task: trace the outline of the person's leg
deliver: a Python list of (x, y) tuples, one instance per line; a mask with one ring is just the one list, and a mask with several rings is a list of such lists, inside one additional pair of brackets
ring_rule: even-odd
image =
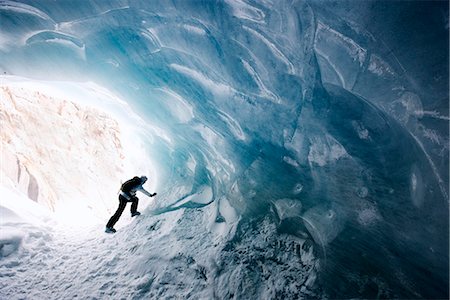
[(119, 219), (126, 206), (126, 200), (123, 200), (122, 197), (119, 197), (119, 206), (117, 210), (113, 216), (111, 217), (106, 226), (107, 227), (114, 227), (115, 224)]
[(137, 212), (138, 203), (139, 199), (137, 197), (133, 197), (133, 200), (131, 206), (131, 214), (133, 214)]

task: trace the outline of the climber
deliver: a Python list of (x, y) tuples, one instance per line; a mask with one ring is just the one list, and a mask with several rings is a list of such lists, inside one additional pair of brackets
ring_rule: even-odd
[(137, 211), (138, 202), (139, 200), (136, 196), (136, 192), (139, 191), (150, 197), (154, 197), (158, 194), (156, 193), (151, 194), (143, 188), (143, 184), (147, 181), (147, 177), (143, 176), (139, 177), (136, 176), (122, 184), (119, 195), (119, 206), (117, 210), (107, 223), (105, 233), (115, 233), (116, 231), (113, 227), (120, 217), (126, 206), (127, 202), (132, 202), (131, 207), (131, 215), (132, 217), (140, 215), (140, 212)]

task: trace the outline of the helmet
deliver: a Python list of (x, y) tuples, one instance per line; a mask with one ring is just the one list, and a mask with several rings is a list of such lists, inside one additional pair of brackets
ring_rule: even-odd
[(149, 179), (145, 176), (141, 176), (140, 179), (141, 179), (141, 183), (143, 184)]

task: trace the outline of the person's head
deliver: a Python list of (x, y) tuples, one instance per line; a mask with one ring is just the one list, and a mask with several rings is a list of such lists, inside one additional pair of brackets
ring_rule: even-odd
[(140, 178), (141, 180), (141, 184), (143, 184), (149, 179), (145, 176), (141, 176)]

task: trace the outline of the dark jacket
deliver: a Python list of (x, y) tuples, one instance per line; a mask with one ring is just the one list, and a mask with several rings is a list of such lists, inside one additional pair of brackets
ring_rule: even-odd
[(131, 179), (122, 184), (121, 189), (121, 191), (125, 193), (130, 196), (134, 195), (137, 190), (142, 188), (142, 182), (140, 178), (139, 177), (135, 177)]

